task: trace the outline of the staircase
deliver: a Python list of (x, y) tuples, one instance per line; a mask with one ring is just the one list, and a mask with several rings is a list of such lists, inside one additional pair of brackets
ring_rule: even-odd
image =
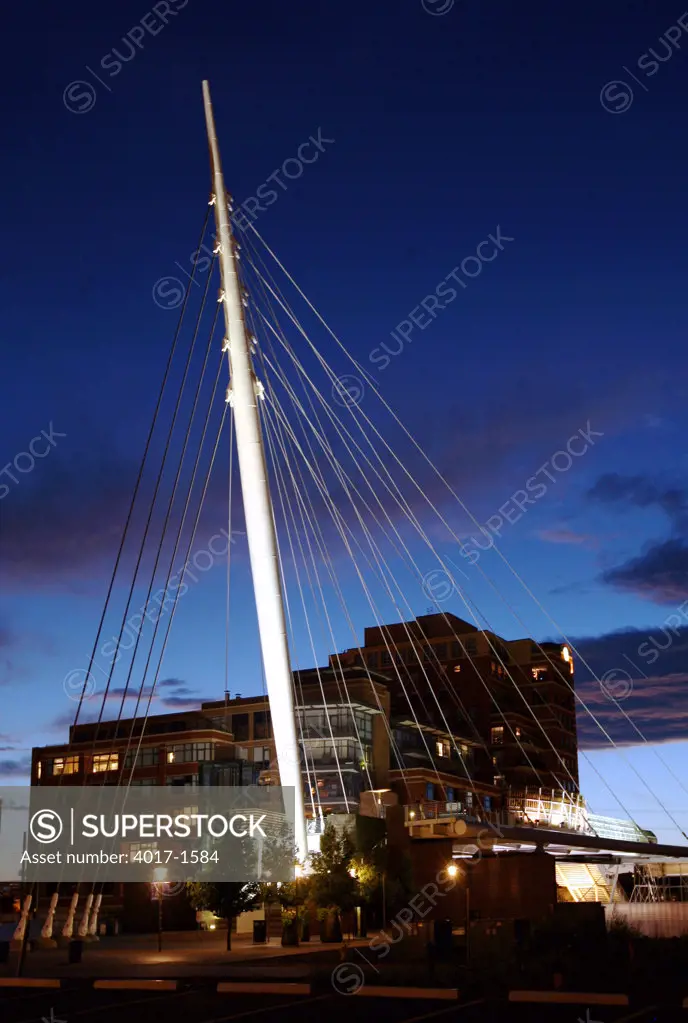
[(612, 889), (607, 878), (597, 865), (593, 864), (556, 862), (556, 874), (557, 884), (567, 892), (570, 898), (565, 901), (584, 902), (598, 902), (604, 904), (617, 903), (627, 901), (623, 891), (617, 884), (612, 901)]

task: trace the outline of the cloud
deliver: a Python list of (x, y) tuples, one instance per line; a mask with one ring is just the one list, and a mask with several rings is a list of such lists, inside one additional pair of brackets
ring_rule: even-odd
[(684, 487), (662, 485), (650, 477), (640, 475), (626, 476), (615, 473), (607, 473), (600, 477), (588, 492), (589, 500), (607, 504), (626, 510), (630, 507), (646, 509), (654, 507), (662, 511), (669, 522), (671, 534), (670, 539), (649, 542), (640, 554), (603, 573), (601, 579), (606, 584), (660, 604), (678, 603), (688, 598), (688, 492)]
[[(629, 629), (571, 641), (579, 655), (576, 660), (576, 693), (589, 708), (615, 743), (619, 745), (637, 745), (641, 740), (633, 724), (649, 742), (659, 743), (686, 739), (688, 735), (688, 674), (685, 669), (688, 656), (688, 624), (681, 626), (673, 622), (678, 616), (670, 616), (664, 628)], [(609, 748), (611, 744), (588, 712), (577, 702), (579, 744), (582, 749)]]
[(608, 473), (599, 477), (593, 487), (588, 492), (588, 497), (592, 500), (607, 504), (626, 506), (630, 505), (639, 508), (659, 507), (666, 515), (675, 529), (682, 533), (688, 531), (688, 492), (682, 487), (661, 485), (649, 477), (640, 475), (626, 476), (616, 473)]
[[(148, 713), (153, 714), (160, 713), (165, 710), (199, 709), (202, 698), (201, 694), (182, 680), (174, 678), (161, 680), (156, 684), (154, 693), (151, 686), (147, 685), (144, 690), (137, 709), (136, 702), (139, 698), (140, 691), (138, 686), (131, 686), (126, 692), (124, 687), (113, 687), (109, 690), (102, 713), (103, 695), (97, 692), (83, 702), (79, 714), (78, 724), (91, 724), (97, 722), (99, 717), (103, 722), (116, 720), (120, 714), (123, 719), (129, 719), (135, 712), (137, 718), (143, 718)], [(74, 724), (76, 709), (76, 702), (73, 709), (60, 714), (53, 718), (47, 727), (49, 732), (63, 732)], [(152, 697), (149, 710), (149, 698), (152, 692)]]
[[(119, 547), (136, 481), (138, 466), (101, 446), (96, 459), (91, 454), (77, 454), (67, 463), (57, 450), (52, 459), (41, 465), (41, 472), (27, 476), (3, 503), (3, 524), (0, 533), (0, 573), (4, 581), (15, 589), (30, 589), (48, 584), (73, 589), (86, 588), (111, 570)], [(122, 556), (121, 571), (125, 573), (133, 568), (143, 535), (159, 465), (151, 463), (145, 469)], [(194, 547), (199, 547), (226, 523), (226, 489), (216, 472), (207, 491)], [(156, 502), (141, 569), (144, 579), (156, 551), (177, 466), (174, 453), (170, 457)], [(196, 451), (187, 454), (167, 532), (167, 537), (175, 536), (190, 478), (191, 465)], [(186, 526), (195, 516), (201, 484), (197, 481), (195, 496), (191, 502)], [(204, 524), (207, 518), (218, 525), (209, 531)], [(181, 551), (185, 552), (187, 530)], [(168, 566), (165, 555), (160, 564)]]
[(592, 535), (577, 533), (566, 528), (554, 528), (537, 530), (536, 535), (545, 542), (558, 544), (584, 545), (589, 546), (595, 543), (595, 539)]
[(31, 756), (26, 756), (16, 760), (4, 759), (0, 760), (0, 777), (30, 777), (31, 761)]
[(643, 554), (627, 561), (619, 567), (605, 571), (602, 576), (603, 581), (619, 589), (626, 590), (647, 598), (658, 604), (667, 604), (680, 603), (688, 598), (688, 545), (682, 539), (671, 539), (659, 544), (649, 545)]

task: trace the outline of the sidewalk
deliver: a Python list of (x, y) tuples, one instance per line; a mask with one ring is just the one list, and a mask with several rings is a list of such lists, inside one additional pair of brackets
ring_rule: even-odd
[[(226, 931), (213, 932), (169, 932), (162, 935), (162, 952), (157, 952), (157, 934), (105, 937), (96, 942), (84, 943), (82, 963), (68, 964), (68, 948), (38, 949), (27, 953), (23, 973), (26, 977), (91, 977), (106, 978), (129, 977), (228, 977), (286, 979), (300, 979), (310, 976), (312, 970), (311, 955), (317, 961), (328, 952), (333, 961), (339, 962), (340, 945), (335, 943), (322, 944), (318, 937), (296, 947), (283, 947), (275, 937), (269, 943), (254, 945), (250, 935), (233, 935), (231, 952), (225, 949)], [(17, 952), (12, 952), (9, 963), (0, 964), (0, 976), (13, 976), (16, 970)], [(347, 941), (349, 947), (367, 947), (372, 936)], [(294, 960), (293, 964), (284, 962), (286, 958)]]

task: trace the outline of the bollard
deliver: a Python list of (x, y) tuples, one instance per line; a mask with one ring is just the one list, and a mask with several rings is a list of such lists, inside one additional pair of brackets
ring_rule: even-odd
[(81, 963), (83, 948), (83, 941), (79, 939), (70, 940), (68, 952), (68, 964), (77, 964)]

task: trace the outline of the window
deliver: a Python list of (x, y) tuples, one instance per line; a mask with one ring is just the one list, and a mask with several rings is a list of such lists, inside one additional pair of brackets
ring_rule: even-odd
[(233, 715), (232, 720), (231, 730), (236, 741), (246, 741), (249, 737), (249, 715), (247, 714), (237, 714)]
[(446, 787), (446, 796), (447, 802), (454, 802), (454, 787)]
[(426, 786), (425, 798), (429, 800), (434, 800), (435, 796), (435, 792), (434, 783), (428, 782)]
[(447, 643), (440, 643), (435, 645), (435, 652), (438, 659), (442, 661), (446, 659), (447, 655)]
[(179, 744), (168, 747), (166, 759), (168, 764), (185, 763), (201, 761), (209, 761), (214, 759), (215, 747), (214, 743), (210, 742), (193, 743)]
[(448, 757), (450, 754), (449, 744), (442, 741), (436, 741), (436, 747), (437, 755), (441, 757)]
[(514, 731), (515, 733), (515, 737), (520, 739), (521, 735), (521, 731), (520, 727), (516, 726)]
[(385, 650), (381, 654), (381, 664), (383, 667), (387, 667), (391, 666), (392, 662), (391, 657), (389, 652)]
[(534, 667), (530, 670), (535, 681), (545, 681), (547, 676), (547, 669), (544, 667)]
[(374, 670), (378, 668), (379, 660), (377, 651), (372, 653), (368, 654), (367, 659), (367, 663), (370, 668)]
[(503, 744), (504, 738), (504, 726), (497, 726), (492, 728), (491, 729), (491, 745)]
[(454, 673), (460, 673), (461, 671), (461, 667), (459, 664), (455, 664), (453, 668)]
[(139, 751), (131, 750), (124, 755), (124, 768), (158, 766), (158, 747), (142, 747)]
[(269, 711), (262, 711), (254, 713), (254, 739), (267, 739), (271, 738), (271, 720)]
[(452, 659), (458, 658), (464, 656), (464, 653), (461, 645), (459, 641), (455, 641), (450, 644), (450, 655)]
[(92, 773), (99, 773), (118, 770), (119, 764), (119, 752), (112, 752), (103, 754), (94, 754), (93, 759)]
[(356, 711), (355, 714), (355, 721), (359, 736), (361, 740), (365, 740), (372, 741), (372, 728), (373, 722), (372, 715), (364, 712)]
[(68, 775), (77, 773), (79, 770), (79, 756), (56, 757), (52, 762), (52, 774), (56, 776), (59, 775)]
[(467, 639), (465, 646), (467, 654), (472, 655), (477, 655), (477, 641), (474, 639)]

